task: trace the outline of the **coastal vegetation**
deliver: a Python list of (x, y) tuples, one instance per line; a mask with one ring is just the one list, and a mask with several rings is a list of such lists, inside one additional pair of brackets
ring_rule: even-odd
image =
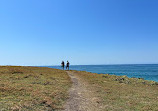
[(69, 77), (65, 71), (55, 69), (40, 67), (30, 67), (10, 66), (1, 66), (0, 69), (0, 110), (3, 111), (42, 111), (58, 109), (58, 110), (62, 109), (65, 102), (68, 97), (68, 90), (71, 86), (71, 81)]
[(157, 82), (144, 80), (143, 78), (129, 78), (126, 76), (120, 76), (105, 74), (97, 74), (84, 71), (72, 71), (75, 76), (77, 76), (88, 83), (86, 84), (89, 84), (90, 90), (93, 91), (97, 98), (98, 96), (99, 98), (99, 100), (97, 100), (98, 103), (103, 105), (104, 106), (103, 111), (148, 111), (158, 111), (158, 84)]
[[(55, 69), (48, 68), (44, 67), (33, 67), (11, 66), (1, 66), (0, 69), (0, 110), (5, 111), (42, 111), (63, 110), (66, 103), (69, 97), (68, 90), (72, 87), (72, 83), (71, 79), (66, 71)], [(131, 110), (140, 111), (146, 111), (150, 110), (154, 111), (158, 110), (158, 82), (144, 80), (143, 78), (129, 78), (126, 76), (120, 76), (105, 74), (100, 74), (92, 73), (84, 71), (75, 71), (73, 70), (68, 72), (79, 79), (75, 81), (79, 83), (84, 83), (82, 87), (87, 88), (86, 91), (92, 92), (95, 102), (99, 105), (103, 106), (100, 110), (98, 107), (98, 111), (127, 111)]]

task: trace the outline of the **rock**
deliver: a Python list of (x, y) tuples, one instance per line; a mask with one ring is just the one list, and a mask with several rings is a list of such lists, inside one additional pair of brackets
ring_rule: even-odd
[(126, 79), (122, 78), (119, 78), (115, 79), (115, 81), (124, 81)]
[(143, 80), (145, 79), (143, 78), (137, 78)]
[(101, 77), (108, 78), (108, 76), (104, 75)]

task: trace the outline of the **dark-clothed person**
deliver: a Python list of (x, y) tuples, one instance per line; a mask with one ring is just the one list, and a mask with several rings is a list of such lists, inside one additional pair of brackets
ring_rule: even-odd
[(70, 64), (67, 60), (66, 69), (70, 70), (69, 69), (69, 66)]
[(62, 61), (61, 66), (63, 69), (64, 70), (65, 63), (63, 62), (65, 61)]

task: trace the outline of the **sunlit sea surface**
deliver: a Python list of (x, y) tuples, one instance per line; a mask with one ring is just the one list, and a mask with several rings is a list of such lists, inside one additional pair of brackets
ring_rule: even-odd
[[(158, 83), (158, 64), (142, 64), (144, 65), (140, 64), (135, 65), (131, 64), (133, 65), (70, 65), (70, 70), (86, 71), (94, 73), (102, 74), (106, 74), (123, 75), (128, 75), (126, 76), (131, 77), (144, 78), (146, 80), (150, 80), (157, 81)], [(41, 66), (43, 67), (47, 67), (51, 68), (62, 69), (61, 66)]]

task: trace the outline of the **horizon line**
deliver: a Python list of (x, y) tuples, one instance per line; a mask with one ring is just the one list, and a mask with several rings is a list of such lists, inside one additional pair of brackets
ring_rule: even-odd
[[(119, 63), (117, 64), (73, 64), (70, 66), (79, 65), (83, 65), (81, 66), (88, 65), (157, 65), (158, 63), (124, 63), (126, 64), (122, 63), (123, 64)], [(1, 66), (61, 66), (59, 65), (0, 65)]]

